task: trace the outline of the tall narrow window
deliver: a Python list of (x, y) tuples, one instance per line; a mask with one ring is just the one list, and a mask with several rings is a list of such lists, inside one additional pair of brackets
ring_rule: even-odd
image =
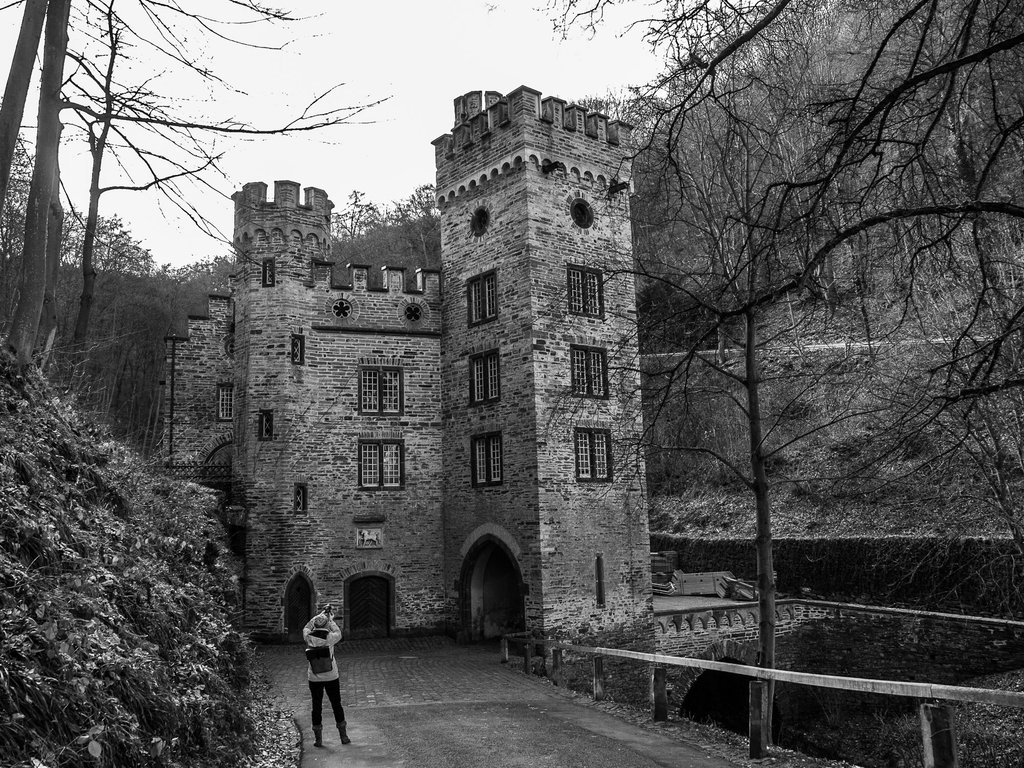
[(359, 441), (359, 485), (363, 488), (398, 488), (404, 486), (404, 444), (400, 441), (374, 440), (376, 441)]
[(470, 357), (470, 399), (471, 405), (499, 399), (500, 393), (499, 355), (497, 349)]
[(263, 287), (270, 287), (276, 285), (276, 275), (275, 262), (273, 258), (266, 258), (262, 260), (261, 282)]
[(605, 605), (605, 591), (604, 564), (603, 555), (599, 553), (595, 559), (595, 589), (597, 606), (602, 607)]
[(570, 350), (571, 366), (571, 381), (573, 393), (577, 395), (588, 397), (607, 397), (607, 378), (606, 353), (604, 349), (590, 347), (572, 346)]
[(603, 276), (601, 271), (577, 266), (567, 267), (568, 298), (569, 312), (575, 314), (596, 317), (603, 317)]
[(498, 311), (497, 280), (495, 272), (489, 272), (467, 281), (467, 298), (468, 320), (470, 325), (481, 323), (496, 318)]
[(575, 429), (576, 476), (578, 480), (606, 482), (611, 480), (610, 432), (606, 430), (594, 429)]
[(295, 483), (293, 493), (293, 512), (302, 513), (308, 512), (308, 486), (304, 483)]
[(360, 377), (359, 409), (361, 413), (380, 414), (401, 413), (403, 409), (403, 391), (402, 370), (397, 368), (361, 368)]
[(217, 408), (218, 420), (227, 421), (233, 419), (233, 386), (230, 384), (217, 384)]
[(290, 357), (292, 364), (299, 365), (304, 365), (305, 359), (305, 339), (304, 335), (298, 334), (292, 334), (291, 338)]
[(501, 483), (503, 478), (503, 460), (502, 437), (500, 432), (496, 432), (472, 437), (472, 483), (476, 486), (496, 485)]
[(274, 439), (273, 410), (262, 410), (258, 412), (257, 429), (257, 439), (263, 441)]

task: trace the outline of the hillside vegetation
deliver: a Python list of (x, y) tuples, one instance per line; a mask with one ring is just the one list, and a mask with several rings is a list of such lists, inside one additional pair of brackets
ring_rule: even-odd
[(17, 374), (8, 355), (0, 354), (0, 683), (0, 764), (7, 766), (209, 766), (233, 764), (245, 752), (251, 730), (245, 703), (250, 657), (249, 646), (228, 622), (235, 595), (235, 575), (209, 491), (153, 476), (135, 456), (82, 422), (34, 373)]

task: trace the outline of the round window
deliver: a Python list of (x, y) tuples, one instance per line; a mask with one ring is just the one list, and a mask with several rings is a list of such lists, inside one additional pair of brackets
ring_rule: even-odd
[(477, 237), (481, 236), (487, 231), (490, 221), (489, 211), (484, 206), (476, 209), (471, 218), (470, 225), (471, 233)]
[(404, 313), (407, 320), (411, 322), (418, 322), (422, 317), (422, 308), (416, 304), (410, 304), (405, 307)]
[(347, 318), (352, 314), (353, 308), (352, 303), (345, 299), (338, 299), (332, 306), (332, 311), (334, 315), (340, 318)]
[(579, 197), (570, 204), (570, 215), (575, 225), (583, 229), (589, 228), (594, 223), (594, 216), (593, 209), (587, 201)]

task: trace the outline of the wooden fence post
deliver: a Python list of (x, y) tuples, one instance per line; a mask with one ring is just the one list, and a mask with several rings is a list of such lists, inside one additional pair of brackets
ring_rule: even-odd
[(593, 696), (595, 701), (599, 701), (603, 700), (605, 696), (604, 689), (604, 680), (603, 657), (595, 655), (593, 658)]
[(525, 674), (529, 675), (532, 671), (533, 643), (532, 640), (527, 640), (524, 645), (524, 665), (523, 670)]
[(767, 688), (767, 682), (759, 680), (754, 680), (749, 683), (749, 757), (753, 759), (761, 759), (767, 756), (768, 734), (765, 721), (766, 710), (765, 703)]
[(500, 642), (500, 655), (501, 653), (500, 663), (508, 663), (509, 659), (509, 642), (507, 636), (502, 636)]
[(561, 687), (562, 685), (563, 659), (561, 648), (556, 648), (552, 650), (552, 668), (551, 679), (556, 686)]
[(956, 736), (950, 709), (947, 705), (922, 703), (919, 710), (923, 741), (924, 768), (958, 768), (959, 764)]
[(665, 667), (660, 666), (656, 666), (653, 671), (654, 703), (654, 710), (653, 719), (660, 722), (667, 721), (668, 715), (667, 680), (667, 671)]

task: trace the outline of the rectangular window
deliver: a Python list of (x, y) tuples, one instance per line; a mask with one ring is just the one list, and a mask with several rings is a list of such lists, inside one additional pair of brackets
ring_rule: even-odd
[(489, 272), (467, 281), (467, 295), (468, 323), (472, 325), (492, 320), (498, 315), (498, 302), (496, 276), (496, 272)]
[(359, 383), (360, 388), (359, 399), (359, 409), (361, 413), (397, 414), (402, 412), (403, 404), (403, 391), (402, 370), (397, 368), (361, 368)]
[(501, 484), (503, 477), (503, 460), (502, 439), (501, 432), (476, 436), (472, 437), (472, 482), (474, 486), (483, 486)]
[(257, 433), (257, 439), (263, 441), (274, 439), (273, 410), (262, 410), (258, 412)]
[(404, 484), (404, 444), (400, 441), (359, 441), (359, 485), (363, 488), (401, 488)]
[(575, 434), (576, 471), (578, 480), (607, 482), (611, 479), (610, 431), (606, 430), (592, 429), (576, 429)]
[(569, 313), (596, 317), (603, 317), (603, 276), (601, 271), (582, 267), (570, 266), (567, 271)]
[(276, 283), (276, 277), (275, 262), (273, 258), (266, 258), (262, 260), (261, 282), (263, 287), (273, 287)]
[(233, 419), (233, 386), (230, 384), (219, 384), (217, 387), (217, 419), (223, 421), (227, 421)]
[(297, 483), (294, 485), (293, 500), (293, 512), (302, 513), (308, 512), (308, 486), (304, 483)]
[(607, 397), (607, 377), (606, 354), (605, 350), (600, 348), (577, 346), (570, 347), (571, 367), (571, 386), (574, 394), (587, 397)]
[(470, 403), (475, 404), (499, 399), (500, 393), (499, 355), (497, 349), (470, 357)]
[(291, 339), (290, 356), (292, 364), (299, 365), (304, 365), (305, 359), (305, 339), (304, 335), (298, 334), (292, 334)]
[(602, 607), (605, 605), (605, 590), (604, 567), (603, 554), (597, 554), (595, 560), (595, 582), (596, 600), (597, 606)]

